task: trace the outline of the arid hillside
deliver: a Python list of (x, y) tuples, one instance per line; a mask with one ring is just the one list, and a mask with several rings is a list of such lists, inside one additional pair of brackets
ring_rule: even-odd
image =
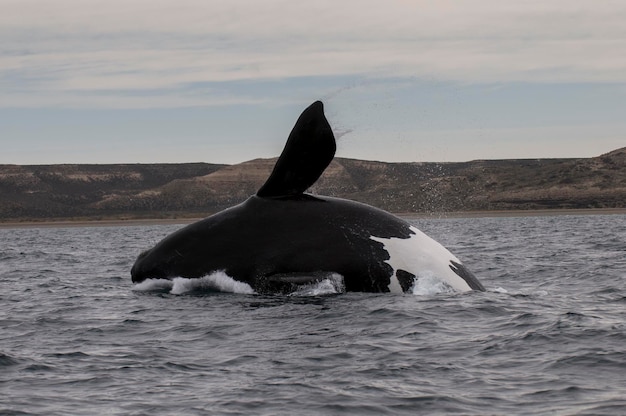
[[(412, 212), (429, 213), (480, 210), (599, 208), (626, 208), (626, 147), (598, 157), (583, 159), (483, 160), (459, 163), (388, 163), (336, 158), (309, 192), (358, 200), (394, 212)], [(258, 159), (235, 165), (203, 164), (66, 165), (28, 166), (0, 165), (0, 221), (83, 218), (90, 219), (113, 218), (166, 218), (205, 215), (242, 201), (257, 191), (271, 171), (276, 159)]]

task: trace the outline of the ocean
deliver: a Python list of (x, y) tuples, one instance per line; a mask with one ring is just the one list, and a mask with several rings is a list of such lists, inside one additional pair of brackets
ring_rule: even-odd
[(339, 293), (333, 285), (310, 287), (293, 295), (261, 295), (219, 286), (219, 279), (133, 286), (128, 273), (137, 255), (181, 225), (0, 228), (0, 415), (407, 415), (430, 414), (487, 415), (626, 415), (626, 215), (557, 216), (411, 220), (413, 224), (448, 248), (483, 282), (488, 292), (452, 293), (433, 288), (416, 294)]

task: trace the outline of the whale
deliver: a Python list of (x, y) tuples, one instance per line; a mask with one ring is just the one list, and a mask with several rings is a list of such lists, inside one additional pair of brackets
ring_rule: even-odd
[(165, 237), (152, 248), (139, 254), (131, 270), (132, 283), (139, 283), (149, 279), (201, 278), (221, 272), (235, 281), (248, 285), (255, 293), (292, 293), (300, 287), (332, 278), (340, 278), (343, 290), (353, 292), (380, 292), (409, 293), (421, 280), (435, 281), (455, 292), (484, 291), (484, 286), (462, 262), (443, 246), (403, 219), (385, 211), (356, 201), (307, 193), (333, 159), (336, 151), (336, 141), (331, 127), (325, 116), (323, 103), (317, 100), (302, 112), (289, 135), (285, 146), (266, 182), (244, 202), (186, 226)]

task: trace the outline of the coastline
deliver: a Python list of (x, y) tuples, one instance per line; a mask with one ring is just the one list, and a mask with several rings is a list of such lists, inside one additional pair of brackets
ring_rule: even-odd
[[(512, 210), (441, 212), (433, 213), (393, 213), (398, 216), (405, 219), (443, 219), (466, 218), (511, 217), (555, 216), (574, 215), (626, 215), (626, 208), (594, 208), (590, 209), (552, 209), (530, 210)], [(186, 225), (202, 219), (202, 217), (189, 218), (181, 217), (182, 218), (152, 219), (83, 219), (69, 220), (65, 219), (53, 220), (48, 219), (39, 221), (30, 220), (24, 221), (14, 221), (0, 222), (0, 229), (17, 228), (57, 228), (80, 227), (135, 226), (158, 225)]]

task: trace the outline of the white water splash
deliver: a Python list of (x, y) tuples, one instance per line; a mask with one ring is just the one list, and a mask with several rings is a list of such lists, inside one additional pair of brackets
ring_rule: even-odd
[(167, 292), (175, 295), (179, 295), (196, 291), (205, 292), (219, 292), (245, 294), (253, 294), (256, 292), (246, 283), (240, 282), (235, 280), (222, 271), (218, 271), (201, 278), (186, 278), (178, 277), (171, 280), (163, 279), (148, 279), (134, 286), (132, 290), (141, 291), (148, 291)]
[(305, 285), (299, 286), (297, 290), (291, 293), (290, 296), (319, 296), (336, 294), (345, 293), (344, 277), (337, 273), (331, 273), (329, 276), (318, 282)]
[(445, 293), (454, 293), (457, 291), (448, 284), (437, 277), (433, 275), (427, 275), (425, 272), (423, 275), (414, 279), (414, 286), (410, 289), (412, 294), (417, 295), (424, 296), (428, 296), (440, 294)]
[(173, 285), (172, 280), (166, 279), (147, 279), (139, 283), (133, 285), (132, 290), (142, 292), (170, 292)]

